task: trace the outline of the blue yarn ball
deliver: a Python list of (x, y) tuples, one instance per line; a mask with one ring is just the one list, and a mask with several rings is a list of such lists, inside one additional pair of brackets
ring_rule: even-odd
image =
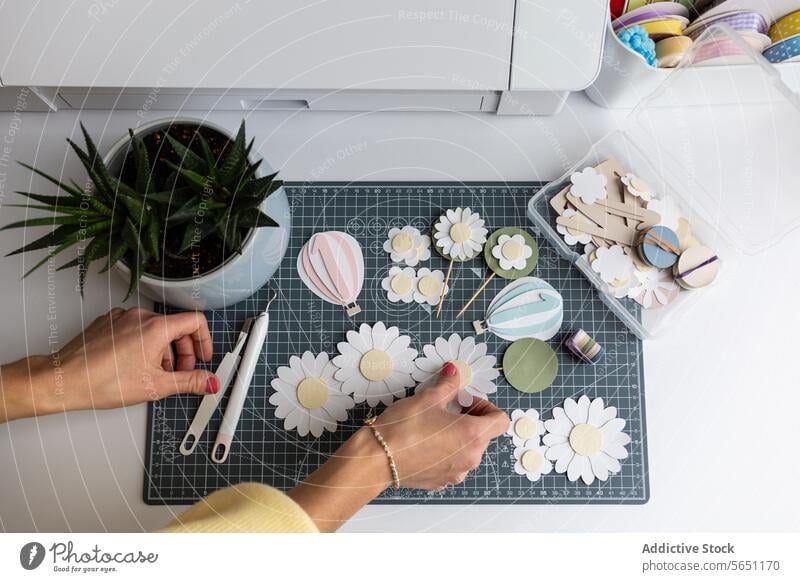
[(655, 67), (657, 66), (657, 61), (655, 49), (655, 43), (649, 36), (644, 28), (638, 25), (635, 25), (619, 31), (617, 36), (621, 42), (635, 52), (639, 54), (644, 58), (648, 65)]

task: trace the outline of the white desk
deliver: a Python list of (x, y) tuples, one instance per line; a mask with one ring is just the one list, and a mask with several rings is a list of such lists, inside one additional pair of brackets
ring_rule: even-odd
[[(800, 527), (800, 507), (796, 495), (800, 472), (797, 456), (800, 394), (796, 371), (796, 341), (789, 343), (800, 323), (797, 307), (797, 250), (800, 246), (800, 230), (767, 255), (747, 260), (724, 297), (662, 338), (646, 343), (645, 354), (647, 419), (652, 496), (645, 506), (386, 506), (365, 508), (344, 528), (348, 531), (792, 531)], [(400, 114), (256, 113), (247, 121), (261, 151), (287, 180), (546, 180), (558, 175), (585, 152), (591, 142), (613, 128), (617, 115), (592, 106), (582, 95), (572, 95), (563, 113), (555, 118), (520, 118), (436, 113)], [(124, 410), (80, 413), (15, 422), (0, 428), (0, 529), (8, 531), (148, 531), (166, 523), (181, 507), (147, 507), (142, 501), (146, 409), (144, 405)], [(45, 270), (19, 282), (24, 259), (29, 266), (32, 258), (2, 258), (0, 361), (47, 351), (49, 289)], [(77, 134), (77, 114), (64, 111), (55, 115), (30, 114), (15, 122), (10, 114), (0, 115), (0, 141), (9, 136), (12, 159), (26, 160), (57, 175), (63, 164), (65, 177), (82, 175), (63, 138)], [(124, 292), (121, 282), (90, 275), (83, 303), (74, 291), (75, 271), (58, 273), (51, 288), (57, 311), (58, 337), (65, 342), (97, 315), (118, 304)], [(104, 149), (138, 120), (134, 111), (112, 114), (96, 111), (79, 116)], [(7, 204), (15, 196), (10, 192), (27, 188), (29, 173), (11, 166), (0, 179)], [(0, 250), (4, 254), (21, 244), (22, 231), (0, 232)], [(213, 114), (214, 121), (235, 129), (239, 114)], [(1, 209), (2, 224), (23, 215), (19, 209)], [(742, 305), (761, 305), (746, 312)]]

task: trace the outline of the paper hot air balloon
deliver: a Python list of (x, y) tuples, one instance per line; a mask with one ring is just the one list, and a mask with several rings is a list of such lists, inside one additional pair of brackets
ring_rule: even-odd
[(563, 301), (561, 295), (549, 284), (541, 279), (533, 277), (524, 277), (513, 282), (500, 291), (490, 304), (484, 320), (473, 322), (477, 334), (489, 331), (506, 340), (513, 341), (523, 338), (532, 338), (546, 341), (553, 337), (560, 329), (563, 319)]
[(354, 316), (362, 311), (356, 302), (363, 286), (364, 278), (364, 263), (362, 250), (358, 242), (348, 234), (336, 230), (314, 234), (302, 248), (298, 256), (297, 267), (301, 279), (312, 292), (323, 300), (343, 307), (348, 316)]

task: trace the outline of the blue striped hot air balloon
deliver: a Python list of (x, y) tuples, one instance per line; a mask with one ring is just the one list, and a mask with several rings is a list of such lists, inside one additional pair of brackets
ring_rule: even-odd
[(483, 322), (475, 322), (476, 330), (480, 332), (487, 330), (508, 341), (513, 341), (523, 338), (533, 338), (545, 341), (553, 337), (561, 327), (563, 319), (563, 301), (561, 295), (549, 284), (541, 279), (533, 277), (524, 277), (513, 282), (500, 291), (490, 304)]

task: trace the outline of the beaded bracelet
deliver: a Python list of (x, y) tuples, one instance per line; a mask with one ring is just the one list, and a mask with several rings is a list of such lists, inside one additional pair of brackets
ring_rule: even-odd
[(393, 455), (390, 450), (385, 440), (374, 424), (377, 419), (370, 411), (364, 423), (365, 425), (369, 427), (385, 453), (387, 457), (389, 466), (391, 472), (394, 489), (400, 489), (400, 481), (399, 476)]

